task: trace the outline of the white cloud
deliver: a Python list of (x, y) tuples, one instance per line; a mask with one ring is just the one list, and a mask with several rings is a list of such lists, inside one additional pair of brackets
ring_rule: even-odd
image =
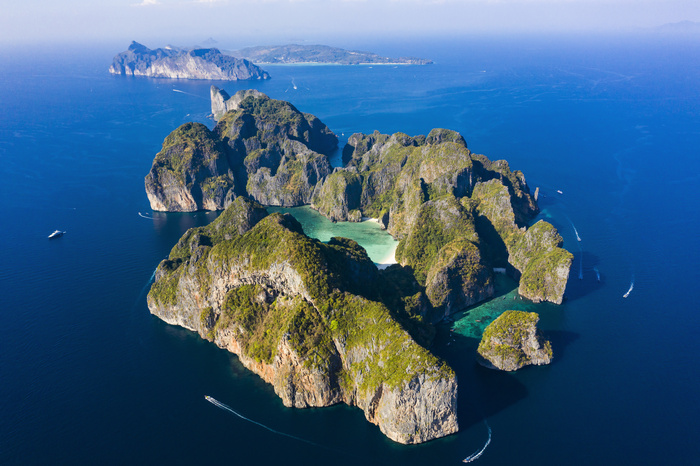
[(161, 3), (157, 0), (143, 0), (141, 3), (133, 4), (135, 6), (147, 6), (158, 5)]

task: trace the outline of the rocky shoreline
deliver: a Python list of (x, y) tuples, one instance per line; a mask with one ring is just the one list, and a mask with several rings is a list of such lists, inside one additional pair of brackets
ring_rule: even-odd
[(270, 79), (269, 74), (248, 60), (239, 59), (223, 54), (216, 48), (188, 50), (170, 47), (166, 48), (150, 49), (145, 46), (134, 41), (130, 45), (127, 50), (115, 56), (109, 70), (111, 74), (120, 75), (178, 79), (217, 80), (233, 80)]
[[(272, 99), (257, 91), (240, 91), (232, 97), (212, 85), (212, 112), (218, 122), (213, 130), (195, 122), (182, 125), (167, 137), (144, 183), (153, 210), (178, 211), (225, 210), (210, 226), (189, 230), (159, 266), (147, 301), (151, 312), (167, 322), (187, 328), (239, 355), (243, 363), (273, 385), (287, 407), (325, 406), (341, 402), (360, 407), (369, 421), (377, 424), (388, 437), (400, 443), (419, 443), (457, 432), (457, 378), (451, 367), (428, 352), (435, 330), (432, 323), (494, 295), (494, 269), (503, 269), (520, 281), (519, 294), (533, 301), (561, 303), (573, 255), (561, 248), (561, 238), (551, 224), (541, 221), (527, 227), (539, 210), (522, 173), (510, 169), (508, 163), (472, 153), (460, 133), (438, 128), (425, 135), (352, 134), (343, 150), (343, 168), (331, 168), (329, 157), (339, 139), (315, 116), (298, 111), (291, 103)], [(262, 206), (310, 206), (332, 221), (358, 221), (372, 217), (398, 241), (394, 264), (379, 270), (355, 241), (337, 237), (324, 244), (305, 235), (299, 223), (290, 215), (268, 214)]]

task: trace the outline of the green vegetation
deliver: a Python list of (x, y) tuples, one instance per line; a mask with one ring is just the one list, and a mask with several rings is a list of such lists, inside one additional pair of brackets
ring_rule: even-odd
[(203, 332), (205, 332), (206, 337), (209, 341), (213, 341), (215, 335), (214, 328), (216, 323), (217, 317), (212, 307), (207, 307), (202, 310), (200, 317), (200, 324)]
[[(462, 237), (448, 243), (440, 249), (428, 272), (426, 292), (433, 306), (438, 307), (446, 304), (448, 296), (453, 293), (458, 292), (464, 295), (466, 302), (476, 302), (482, 291), (493, 284), (492, 274), (482, 258), (478, 245)], [(448, 274), (449, 278), (445, 276), (439, 278), (437, 274)]]
[(237, 332), (237, 336), (246, 354), (258, 361), (270, 363), (276, 352), (277, 347), (288, 322), (289, 317), (285, 306), (269, 302), (270, 298), (265, 288), (259, 285), (244, 285), (229, 291), (222, 306), (222, 314), (215, 329), (215, 333), (224, 328), (233, 327)]
[(534, 325), (539, 321), (538, 313), (512, 310), (505, 312), (484, 329), (483, 339), (488, 340), (504, 340), (516, 342), (520, 342), (527, 337), (527, 328)]
[[(327, 245), (304, 235), (298, 222), (289, 215), (273, 214), (264, 218), (244, 234), (238, 234), (231, 223), (238, 216), (228, 210), (209, 226), (190, 230), (173, 249), (170, 259), (162, 264), (159, 271), (165, 275), (155, 283), (149, 298), (163, 305), (174, 305), (179, 280), (185, 275), (200, 285), (203, 295), (207, 294), (213, 270), (244, 269), (250, 277), (279, 266), (289, 267), (286, 280), (295, 281), (293, 274), (298, 274), (300, 288), (291, 296), (287, 288), (283, 295), (273, 285), (254, 284), (238, 286), (228, 292), (218, 317), (209, 305), (199, 313), (199, 325), (203, 336), (212, 339), (223, 329), (233, 331), (247, 355), (259, 361), (271, 363), (282, 339), (286, 339), (307, 367), (329, 370), (337, 352), (333, 338), (343, 342), (346, 351), (359, 351), (360, 358), (336, 376), (340, 382), (359, 385), (362, 390), (374, 389), (383, 383), (395, 388), (424, 373), (431, 378), (453, 376), (451, 369), (410, 338), (403, 324), (426, 340), (432, 337), (432, 327), (424, 325), (417, 307), (422, 299), (416, 284), (409, 286), (414, 296), (406, 298), (407, 310), (397, 288), (390, 279), (411, 283), (398, 266), (381, 276), (363, 249), (354, 241), (344, 238), (332, 238)], [(239, 200), (228, 209), (246, 207), (254, 211), (255, 206)], [(383, 299), (397, 307), (392, 310), (382, 303)]]
[(367, 64), (372, 63), (380, 64), (399, 63), (423, 65), (433, 63), (429, 60), (407, 57), (394, 58), (382, 57), (374, 53), (357, 51), (350, 51), (324, 45), (301, 45), (292, 44), (277, 46), (261, 46), (245, 48), (234, 53), (238, 57), (246, 58), (255, 63), (329, 63), (347, 65)]
[(521, 344), (528, 336), (528, 328), (537, 324), (539, 317), (535, 312), (514, 311), (512, 310), (505, 312), (490, 324), (485, 329), (477, 351), (484, 356), (489, 355), (494, 355), (504, 361), (508, 360), (513, 361), (519, 366), (523, 364), (528, 358), (522, 349)]
[(159, 279), (154, 282), (149, 292), (148, 296), (149, 302), (152, 298), (161, 305), (170, 306), (174, 306), (178, 304), (178, 288), (180, 279), (184, 268), (175, 266), (177, 262), (165, 260), (158, 265), (158, 271), (168, 271)]
[[(475, 229), (473, 216), (451, 195), (438, 201), (431, 201), (423, 203), (420, 207), (415, 224), (408, 237), (401, 241), (396, 251), (396, 257), (398, 261), (413, 268), (417, 281), (425, 285), (429, 270), (435, 262), (439, 253), (443, 247), (454, 240), (463, 239), (468, 242), (478, 243), (479, 239)], [(459, 242), (452, 246), (462, 245), (466, 246), (465, 242)]]
[(158, 278), (154, 283), (149, 293), (149, 298), (164, 305), (173, 305), (177, 303), (177, 297), (179, 281), (187, 265), (193, 260), (199, 265), (194, 268), (194, 273), (201, 286), (200, 290), (203, 295), (207, 295), (211, 280), (211, 271), (204, 265), (213, 245), (240, 235), (249, 229), (268, 214), (258, 203), (239, 196), (217, 219), (208, 226), (189, 229), (172, 249), (168, 258), (159, 264), (156, 275)]
[(353, 215), (353, 219), (361, 218), (361, 214), (358, 209), (360, 205), (360, 198), (362, 189), (360, 176), (356, 172), (345, 170), (336, 170), (326, 178), (322, 185), (321, 189), (317, 190), (312, 202), (314, 208), (332, 220), (347, 220), (351, 211), (358, 210), (358, 214)]
[[(536, 326), (539, 319), (538, 313), (510, 310), (505, 312), (495, 320), (485, 329), (477, 352), (500, 369), (509, 370), (516, 370), (524, 365), (533, 363), (537, 364), (548, 363), (552, 356), (551, 343), (547, 341), (543, 343)], [(533, 336), (538, 341), (533, 348), (532, 340)]]
[(186, 174), (192, 171), (196, 172), (198, 167), (220, 159), (225, 160), (225, 148), (215, 137), (213, 133), (203, 124), (190, 122), (182, 125), (165, 138), (162, 149), (155, 157), (152, 167), (157, 171), (166, 171), (172, 173), (184, 184), (191, 187), (193, 180), (186, 181)]
[(450, 367), (413, 341), (406, 332), (392, 317), (390, 312), (383, 304), (367, 300), (359, 296), (346, 293), (334, 293), (320, 306), (325, 318), (337, 322), (337, 328), (333, 332), (333, 337), (344, 341), (348, 352), (357, 349), (364, 353), (364, 357), (352, 363), (348, 369), (356, 382), (360, 391), (372, 390), (383, 384), (391, 388), (401, 387), (418, 375), (425, 375), (429, 380), (454, 377), (454, 372)]
[(329, 368), (329, 364), (336, 351), (332, 338), (332, 333), (338, 329), (338, 322), (333, 320), (327, 326), (315, 307), (308, 302), (298, 297), (294, 299), (296, 305), (287, 330), (292, 348), (304, 362), (306, 367), (325, 369)]
[(563, 292), (563, 290), (554, 289), (562, 283), (554, 274), (561, 268), (565, 269), (565, 272), (568, 276), (568, 270), (573, 260), (573, 255), (569, 252), (561, 248), (555, 248), (549, 251), (541, 252), (530, 258), (522, 273), (520, 284), (521, 293), (531, 296), (554, 296)]

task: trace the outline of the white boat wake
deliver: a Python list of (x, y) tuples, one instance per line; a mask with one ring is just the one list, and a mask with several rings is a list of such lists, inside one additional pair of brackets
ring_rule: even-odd
[(574, 224), (571, 219), (567, 216), (566, 217), (573, 229), (577, 240), (579, 242), (583, 241), (582, 240)]
[(148, 219), (153, 220), (153, 217), (148, 216), (143, 214), (140, 212), (138, 212), (138, 214), (140, 217)]
[(486, 425), (488, 429), (488, 438), (485, 444), (482, 449), (468, 456), (464, 459), (463, 460), (464, 463), (468, 463), (474, 461), (480, 457), (484, 452), (489, 445), (491, 441), (492, 433), (491, 429), (486, 420), (483, 421)]
[(172, 89), (173, 92), (175, 92), (179, 93), (196, 97), (201, 99), (208, 100), (210, 99), (205, 99), (202, 96), (188, 92), (183, 91), (178, 89)]
[(630, 286), (630, 287), (627, 292), (623, 295), (623, 298), (627, 298), (630, 294), (632, 291), (634, 287), (634, 277), (633, 275), (632, 280)]
[(278, 431), (267, 426), (261, 423), (257, 422), (242, 415), (231, 408), (225, 404), (217, 400), (210, 396), (205, 396), (205, 399), (211, 403), (215, 406), (221, 409), (229, 412), (244, 420), (259, 426), (275, 434), (283, 436), (299, 441), (318, 447), (325, 448), (324, 446), (311, 441), (282, 432)]

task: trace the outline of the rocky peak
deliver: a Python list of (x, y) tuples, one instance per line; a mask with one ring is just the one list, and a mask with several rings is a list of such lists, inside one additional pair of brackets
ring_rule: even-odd
[(505, 312), (490, 324), (485, 330), (478, 348), (478, 352), (484, 359), (479, 361), (487, 367), (508, 371), (513, 371), (527, 365), (541, 365), (550, 363), (553, 354), (550, 342), (543, 339), (536, 326), (540, 316), (533, 312), (514, 311), (510, 310)]
[(250, 89), (238, 91), (234, 96), (230, 96), (227, 92), (213, 85), (210, 87), (211, 108), (215, 121), (219, 121), (226, 112), (238, 110), (241, 102), (247, 97), (260, 98), (270, 98), (263, 93), (254, 89)]

